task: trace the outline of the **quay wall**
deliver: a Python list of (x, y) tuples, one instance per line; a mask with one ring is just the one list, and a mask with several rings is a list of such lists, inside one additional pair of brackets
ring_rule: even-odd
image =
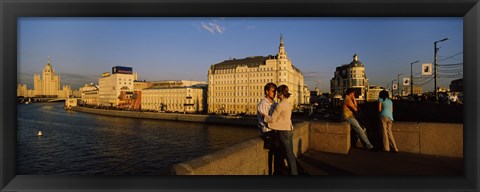
[(216, 123), (238, 125), (242, 125), (257, 126), (257, 117), (227, 116), (210, 115), (194, 114), (185, 114), (171, 113), (149, 112), (127, 111), (115, 110), (99, 109), (83, 107), (76, 107), (72, 107), (71, 110), (82, 112), (95, 114), (99, 115), (103, 115), (121, 117), (137, 118), (152, 119), (164, 120), (179, 121), (194, 122), (205, 123)]

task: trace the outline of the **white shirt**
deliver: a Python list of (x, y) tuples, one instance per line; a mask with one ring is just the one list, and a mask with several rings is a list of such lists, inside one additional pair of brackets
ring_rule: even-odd
[(257, 106), (257, 112), (258, 126), (261, 132), (264, 133), (271, 131), (273, 129), (268, 128), (267, 124), (264, 121), (264, 115), (262, 114), (272, 115), (274, 109), (276, 104), (275, 101), (270, 102), (266, 97), (260, 101)]

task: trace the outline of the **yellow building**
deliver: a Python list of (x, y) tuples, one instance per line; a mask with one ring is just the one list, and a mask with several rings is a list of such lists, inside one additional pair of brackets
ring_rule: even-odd
[(288, 86), (291, 94), (289, 100), (294, 110), (299, 108), (301, 104), (307, 103), (309, 98), (304, 97), (305, 89), (304, 77), (300, 70), (294, 66), (288, 57), (284, 45), (283, 37), (281, 35), (279, 49), (276, 56), (256, 56), (239, 59), (234, 59), (228, 60), (212, 65), (208, 71), (208, 113), (220, 113), (239, 114), (243, 113), (253, 115), (257, 114), (256, 106), (265, 95), (263, 89), (266, 84), (272, 82), (278, 86), (284, 84)]
[[(379, 93), (383, 90), (384, 90), (386, 89), (380, 86), (372, 86), (374, 85), (370, 86), (367, 92), (367, 101), (370, 102), (374, 101), (378, 101), (379, 95)], [(390, 97), (391, 99), (391, 94)]]
[(162, 111), (171, 112), (199, 113), (206, 112), (206, 88), (205, 84), (183, 85), (185, 84), (174, 86), (161, 83), (142, 90), (141, 97), (141, 109), (144, 110)]
[(17, 91), (17, 97), (30, 97), (28, 96), (28, 92), (27, 85), (25, 84), (18, 84)]
[(19, 84), (17, 88), (17, 96), (32, 97), (38, 97), (59, 98), (67, 98), (72, 95), (72, 91), (70, 85), (64, 85), (62, 90), (60, 87), (60, 76), (56, 75), (55, 71), (52, 66), (50, 60), (49, 56), (48, 62), (43, 70), (41, 75), (39, 74), (34, 74), (34, 90), (28, 90), (26, 84)]
[(55, 71), (51, 65), (49, 57), (48, 62), (42, 72), (41, 77), (40, 74), (34, 74), (34, 91), (35, 97), (58, 97), (58, 93), (60, 90), (60, 76), (55, 74)]
[(97, 86), (92, 83), (90, 84), (86, 84), (82, 87), (80, 88), (81, 96), (81, 104), (86, 105), (97, 105), (99, 104), (98, 100), (98, 96), (99, 90), (98, 86)]

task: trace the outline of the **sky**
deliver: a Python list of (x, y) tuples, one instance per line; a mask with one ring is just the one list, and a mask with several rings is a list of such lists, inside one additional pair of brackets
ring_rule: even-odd
[(218, 18), (198, 17), (118, 18), (100, 18), (23, 17), (18, 20), (18, 56), (17, 73), (18, 83), (27, 84), (28, 89), (33, 89), (33, 76), (42, 72), (50, 57), (52, 66), (61, 79), (61, 86), (69, 85), (75, 90), (86, 84), (97, 83), (103, 72), (111, 72), (112, 66), (128, 66), (138, 73), (138, 80), (154, 81), (165, 80), (186, 80), (207, 81), (208, 70), (211, 65), (235, 58), (239, 59), (252, 56), (265, 56), (277, 54), (281, 35), (283, 34), (285, 49), (294, 66), (301, 70), (308, 88), (313, 90), (317, 85), (321, 92), (329, 92), (331, 80), (337, 67), (352, 62), (354, 53), (365, 66), (365, 72), (370, 84), (385, 87), (390, 87), (391, 82), (399, 77), (410, 77), (411, 62), (420, 61), (413, 65), (414, 83), (423, 84), (424, 91), (432, 91), (434, 87), (432, 77), (421, 77), (421, 63), (434, 63), (434, 42), (448, 37), (448, 41), (438, 42), (438, 57), (439, 71), (438, 86), (448, 88), (451, 81), (463, 77), (463, 19), (459, 17), (332, 17), (273, 17), (228, 17)]

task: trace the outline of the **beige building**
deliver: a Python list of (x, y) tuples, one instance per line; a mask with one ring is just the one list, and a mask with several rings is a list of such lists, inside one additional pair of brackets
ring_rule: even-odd
[[(379, 93), (383, 90), (385, 90), (386, 89), (380, 86), (372, 86), (374, 85), (370, 86), (367, 92), (367, 102), (369, 102), (378, 101), (379, 95)], [(390, 93), (388, 94), (390, 94), (390, 98), (392, 97)]]
[(301, 104), (308, 102), (308, 98), (304, 96), (305, 92), (304, 88), (305, 84), (303, 75), (299, 69), (294, 66), (288, 57), (284, 45), (283, 37), (281, 35), (279, 49), (276, 56), (257, 56), (240, 59), (234, 59), (228, 60), (212, 65), (208, 71), (208, 113), (220, 113), (239, 114), (243, 113), (253, 115), (257, 113), (256, 107), (259, 102), (264, 96), (264, 87), (267, 83), (272, 82), (278, 86), (284, 84), (289, 87), (291, 95), (289, 100), (294, 110), (299, 108)]
[(99, 90), (98, 86), (92, 83), (90, 84), (86, 84), (82, 87), (80, 88), (81, 96), (81, 101), (80, 103), (84, 105), (93, 105), (98, 106), (99, 104), (98, 100)]
[(60, 90), (60, 76), (55, 74), (55, 70), (53, 68), (50, 63), (50, 57), (48, 61), (48, 62), (42, 72), (41, 77), (40, 74), (34, 74), (34, 92), (36, 97), (58, 97), (58, 94)]
[[(206, 85), (202, 83), (190, 85), (186, 85), (180, 81), (165, 81), (163, 82), (158, 82), (150, 87), (142, 90), (141, 97), (141, 109), (144, 110), (162, 111), (171, 112), (199, 113), (206, 112), (207, 106), (206, 102), (207, 96)], [(170, 83), (176, 84), (174, 82), (179, 85), (174, 86)]]
[[(422, 95), (423, 93), (423, 87), (420, 85), (414, 85), (413, 88), (413, 94), (416, 95)], [(405, 96), (409, 96), (411, 93), (411, 87), (409, 84), (408, 86), (404, 86), (401, 91), (403, 93), (400, 95)]]
[(34, 90), (28, 90), (26, 84), (19, 84), (17, 88), (17, 96), (32, 97), (38, 97), (61, 98), (67, 98), (72, 95), (72, 91), (70, 85), (64, 85), (60, 90), (60, 76), (56, 75), (55, 71), (52, 66), (49, 57), (48, 62), (45, 67), (42, 71), (42, 74), (34, 74)]
[(26, 84), (18, 84), (17, 89), (17, 97), (32, 97), (28, 95), (28, 91), (27, 86)]
[(358, 102), (362, 103), (366, 101), (366, 97), (368, 89), (368, 80), (365, 74), (365, 69), (363, 64), (359, 61), (357, 53), (353, 57), (353, 61), (349, 64), (345, 64), (339, 67), (337, 67), (334, 76), (331, 80), (331, 87), (330, 85), (331, 96), (334, 98), (338, 98), (343, 97), (344, 93), (347, 88), (353, 88), (355, 91), (355, 96)]
[[(134, 91), (134, 83), (136, 76), (132, 72), (132, 68), (130, 67), (114, 66), (116, 67), (112, 67), (112, 73), (107, 72), (103, 73), (101, 78), (99, 80), (98, 103), (101, 106), (110, 106), (114, 107), (118, 106), (120, 93), (122, 91)], [(123, 70), (118, 70), (119, 67)]]

